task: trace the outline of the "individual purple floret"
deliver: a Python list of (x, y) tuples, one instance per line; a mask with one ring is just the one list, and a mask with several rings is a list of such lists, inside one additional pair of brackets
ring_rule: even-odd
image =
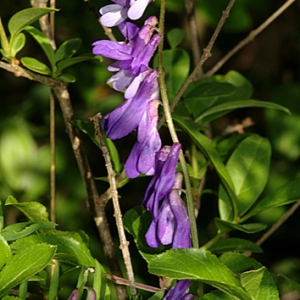
[(133, 98), (129, 99), (124, 102), (118, 107), (113, 111), (104, 117), (102, 123), (103, 127), (106, 132), (107, 137), (113, 140), (121, 138), (127, 135), (138, 127), (150, 101), (158, 99), (158, 90), (157, 71), (151, 70), (147, 75), (141, 84), (139, 89)]
[(135, 178), (142, 173), (148, 175), (153, 175), (154, 171), (155, 158), (155, 154), (160, 150), (161, 146), (161, 140), (158, 132), (156, 127), (158, 115), (157, 110), (159, 102), (158, 100), (153, 100), (148, 103), (148, 106), (142, 118), (138, 128), (138, 132), (137, 141), (132, 150), (124, 166), (126, 174), (129, 178)]
[(177, 173), (176, 179), (171, 192), (167, 195), (163, 201), (158, 213), (157, 217), (153, 217), (152, 222), (146, 234), (146, 238), (147, 244), (151, 247), (156, 248), (160, 246), (161, 244), (164, 245), (172, 244), (172, 248), (191, 248), (191, 242), (190, 238), (191, 232), (190, 223), (185, 204), (180, 197), (180, 194), (182, 179), (183, 178), (182, 173)]
[(102, 16), (100, 20), (102, 25), (109, 27), (116, 26), (125, 21), (128, 16), (131, 20), (136, 20), (141, 17), (148, 5), (152, 0), (112, 0), (115, 4), (105, 6), (100, 9), (100, 13)]
[(118, 72), (110, 78), (107, 83), (113, 82), (113, 88), (118, 91), (127, 89), (125, 93), (125, 98), (128, 99), (134, 96), (139, 87), (140, 83), (146, 75), (142, 74), (149, 69), (149, 63), (154, 53), (161, 38), (157, 33), (152, 38), (153, 31), (156, 30), (157, 21), (157, 17), (150, 17), (145, 21), (144, 25), (140, 30), (133, 24), (129, 22), (123, 22), (118, 26), (126, 41), (127, 42), (118, 42), (106, 40), (101, 40), (93, 43), (93, 54), (117, 60), (108, 67), (108, 71)]
[(159, 205), (161, 201), (171, 190), (175, 180), (175, 173), (178, 161), (178, 158), (181, 147), (181, 143), (173, 143), (172, 147), (168, 146), (164, 146), (156, 155), (155, 162), (155, 173), (147, 189), (143, 200), (143, 204), (146, 209), (152, 213), (153, 218), (156, 218), (158, 214)]
[(188, 293), (189, 286), (191, 285), (192, 281), (190, 280), (179, 280), (176, 285), (171, 288), (164, 297), (163, 300), (192, 300), (194, 299), (194, 295), (190, 293)]

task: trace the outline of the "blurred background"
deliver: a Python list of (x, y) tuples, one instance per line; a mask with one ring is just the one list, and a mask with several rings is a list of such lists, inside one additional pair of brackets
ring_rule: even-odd
[[(230, 70), (237, 70), (252, 82), (254, 91), (253, 99), (272, 101), (291, 109), (292, 115), (287, 115), (278, 111), (255, 108), (237, 110), (213, 122), (212, 127), (213, 136), (219, 136), (228, 125), (239, 123), (249, 116), (255, 124), (245, 131), (257, 133), (268, 139), (272, 145), (272, 159), (270, 175), (265, 194), (294, 178), (300, 175), (300, 2), (298, 0), (253, 41), (234, 56), (218, 73), (225, 74)], [(0, 69), (0, 199), (5, 200), (9, 195), (13, 195), (20, 201), (38, 201), (49, 207), (49, 180), (50, 158), (49, 135), (49, 87), (23, 78), (18, 78), (4, 70)], [(56, 103), (56, 187), (57, 205), (56, 209), (58, 230), (83, 230), (89, 235), (92, 254), (102, 262), (102, 251), (93, 218), (87, 207), (86, 194), (65, 128), (59, 104)], [(84, 62), (71, 67), (66, 71), (76, 76), (76, 82), (69, 85), (71, 99), (76, 119), (85, 120), (99, 112), (104, 115), (123, 102), (123, 97), (105, 84), (110, 74), (106, 69), (109, 61), (105, 58), (102, 62)], [(275, 11), (285, 1), (277, 0), (239, 0), (235, 5), (212, 51), (212, 56), (205, 64), (204, 71), (208, 70), (224, 55)], [(299, 216), (300, 212), (296, 212), (284, 225), (263, 244), (264, 253), (253, 255), (256, 259), (276, 273), (282, 273), (300, 282), (300, 229)], [(55, 38), (58, 46), (66, 40), (72, 38), (80, 38), (83, 42), (78, 54), (91, 53), (91, 44), (95, 41), (106, 38), (97, 19), (85, 1), (57, 0), (57, 7), (61, 10), (55, 14)], [(228, 1), (196, 0), (196, 12), (201, 48), (205, 47)], [(212, 224), (212, 219), (217, 216), (217, 198), (212, 195), (204, 195), (198, 221), (200, 238), (203, 243), (214, 234), (215, 228)], [(190, 40), (186, 17), (184, 1), (168, 1), (166, 20), (167, 31), (176, 26), (186, 31), (185, 39), (180, 46), (190, 53)], [(141, 203), (149, 178), (140, 178), (129, 183), (120, 190), (123, 215), (129, 209)], [(84, 146), (95, 177), (107, 176), (101, 152), (88, 137), (83, 135)], [(18, 11), (30, 7), (29, 1), (19, 0), (0, 0), (0, 16), (6, 29), (9, 18)], [(31, 56), (48, 63), (39, 45), (26, 33), (26, 46), (17, 56)], [(260, 214), (256, 220), (271, 225), (281, 217), (289, 207), (281, 207)], [(133, 134), (116, 142), (122, 162), (124, 163), (135, 141)], [(145, 264), (138, 254), (134, 254), (133, 262), (138, 281), (149, 281)], [(6, 210), (6, 224), (13, 223), (23, 217), (13, 210)], [(150, 15), (158, 15), (160, 1), (156, 0), (153, 5), (149, 5), (143, 20)], [(287, 293), (292, 287), (279, 278), (275, 278), (282, 293)], [(116, 235), (111, 204), (108, 204), (107, 211), (113, 234)], [(98, 10), (110, 1), (90, 0), (90, 4)], [(108, 186), (105, 182), (97, 181), (99, 193), (104, 192)], [(167, 132), (164, 128), (162, 132), (165, 145), (170, 142)], [(207, 180), (207, 188), (217, 188), (214, 183)], [(256, 241), (261, 234), (245, 238)], [(150, 283), (157, 286), (157, 279), (152, 277)], [(245, 237), (241, 234), (232, 233), (233, 236)], [(137, 251), (132, 241), (132, 251)], [(114, 31), (116, 37), (120, 38), (118, 32)], [(139, 20), (136, 24), (141, 25), (143, 21)]]

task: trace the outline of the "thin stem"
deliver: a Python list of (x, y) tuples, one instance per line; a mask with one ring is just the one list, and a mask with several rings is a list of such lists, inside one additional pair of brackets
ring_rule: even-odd
[(213, 238), (200, 248), (201, 249), (208, 249), (220, 239), (225, 233), (220, 231), (218, 231), (217, 235), (213, 237)]
[[(165, 9), (165, 0), (161, 1), (160, 17), (159, 28), (159, 32), (161, 36), (161, 40), (158, 49), (159, 64), (158, 68), (160, 89), (161, 90), (162, 100), (165, 115), (171, 137), (174, 143), (179, 142), (171, 114), (164, 75), (163, 66), (163, 53), (164, 31)], [(182, 149), (179, 155), (179, 160), (182, 166), (183, 176), (184, 174), (186, 192), (187, 202), (187, 207), (191, 225), (191, 229), (192, 241), (193, 247), (198, 248), (199, 246), (195, 215), (194, 212), (193, 199), (190, 180), (186, 162), (184, 156)]]
[(111, 190), (112, 199), (114, 210), (114, 215), (116, 222), (120, 243), (120, 248), (122, 252), (123, 257), (127, 274), (130, 284), (131, 295), (136, 295), (136, 289), (134, 279), (134, 275), (130, 256), (129, 247), (129, 242), (127, 241), (123, 224), (121, 211), (118, 198), (118, 194), (114, 171), (112, 165), (109, 153), (102, 136), (100, 129), (99, 120), (102, 115), (98, 114), (90, 119), (94, 124), (95, 131), (98, 142), (101, 148), (106, 165), (107, 170), (108, 174), (108, 178)]
[(239, 43), (222, 58), (218, 63), (214, 65), (214, 67), (205, 74), (204, 77), (209, 77), (216, 73), (228, 60), (242, 48), (250, 42), (268, 26), (279, 16), (296, 0), (288, 0), (275, 12), (264, 22), (256, 29), (250, 32), (248, 36)]
[(56, 207), (56, 183), (55, 185), (56, 177), (56, 166), (55, 157), (56, 153), (55, 136), (55, 98), (53, 93), (51, 90), (50, 97), (50, 148), (51, 156), (50, 177), (50, 219), (52, 222), (56, 222), (55, 205)]
[[(222, 16), (209, 42), (207, 46), (204, 50), (199, 62), (198, 61), (197, 65), (192, 72), (182, 87), (174, 99), (170, 107), (170, 111), (173, 112), (174, 109), (178, 102), (181, 98), (188, 87), (194, 80), (196, 75), (197, 75), (198, 71), (203, 65), (206, 60), (211, 56), (211, 51), (214, 44), (226, 20), (229, 16), (230, 11), (232, 7), (235, 2), (235, 0), (230, 0), (230, 2), (224, 12), (223, 10)], [(166, 119), (166, 116), (163, 116), (160, 121), (158, 125), (158, 129), (162, 126)]]

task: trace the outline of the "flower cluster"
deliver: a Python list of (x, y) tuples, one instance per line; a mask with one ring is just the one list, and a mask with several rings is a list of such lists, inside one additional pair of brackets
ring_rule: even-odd
[[(167, 245), (171, 244), (173, 248), (191, 248), (190, 234), (191, 234), (190, 224), (185, 204), (180, 197), (181, 191), (182, 173), (175, 173), (181, 148), (180, 143), (175, 143), (171, 146), (163, 146), (157, 128), (159, 98), (158, 75), (157, 71), (150, 68), (149, 63), (161, 39), (160, 35), (156, 34), (158, 21), (156, 17), (152, 16), (148, 18), (140, 29), (135, 24), (126, 21), (127, 18), (135, 20), (141, 17), (147, 6), (153, 0), (111, 0), (115, 3), (99, 9), (102, 16), (100, 20), (102, 24), (109, 27), (117, 26), (124, 38), (122, 42), (103, 40), (93, 43), (93, 54), (102, 56), (115, 60), (107, 69), (115, 73), (106, 83), (112, 83), (112, 87), (118, 91), (124, 91), (125, 101), (113, 111), (104, 117), (102, 124), (108, 138), (113, 140), (122, 138), (137, 129), (137, 140), (124, 166), (128, 178), (135, 178), (141, 174), (154, 175), (146, 191), (143, 204), (146, 209), (151, 212), (153, 220), (146, 234), (146, 240), (149, 246), (156, 248), (162, 245)], [(188, 300), (194, 298), (188, 291), (191, 281), (181, 280), (166, 294), (164, 299), (174, 300), (179, 299)]]

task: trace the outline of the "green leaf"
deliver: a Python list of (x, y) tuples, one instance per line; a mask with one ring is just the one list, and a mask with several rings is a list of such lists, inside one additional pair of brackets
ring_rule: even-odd
[(1, 18), (0, 19), (0, 41), (1, 47), (4, 49), (0, 49), (3, 56), (10, 59), (12, 55), (11, 52), (11, 50), (5, 30), (2, 23)]
[(105, 138), (105, 142), (108, 150), (109, 151), (111, 160), (114, 168), (114, 170), (118, 175), (122, 170), (122, 163), (121, 165), (119, 156), (118, 151), (112, 140)]
[(83, 62), (89, 60), (98, 60), (98, 57), (95, 56), (91, 54), (87, 54), (85, 55), (77, 56), (72, 58), (68, 58), (58, 62), (57, 65), (57, 69), (56, 74), (59, 74), (62, 70), (75, 64)]
[(11, 43), (15, 36), (27, 26), (37, 20), (41, 17), (53, 11), (57, 11), (57, 9), (47, 8), (29, 8), (18, 12), (12, 16), (8, 23), (8, 28), (10, 32), (11, 36)]
[(290, 284), (292, 284), (295, 289), (296, 289), (299, 294), (300, 292), (300, 284), (294, 280), (282, 274), (278, 274), (278, 276), (280, 276), (287, 280)]
[(51, 75), (52, 73), (48, 66), (34, 58), (28, 57), (22, 57), (20, 60), (25, 67), (30, 70), (43, 75)]
[(11, 256), (12, 255), (10, 247), (5, 239), (2, 235), (2, 231), (0, 234), (0, 254), (1, 252), (0, 259), (0, 270), (6, 264), (8, 260)]
[(5, 228), (1, 233), (4, 238), (8, 241), (12, 241), (29, 235), (37, 231), (48, 229), (54, 229), (56, 225), (55, 223), (47, 221), (39, 221), (37, 222), (23, 222), (10, 225)]
[[(226, 168), (231, 177), (238, 200), (237, 204), (239, 216), (240, 215), (244, 214), (254, 203), (262, 192), (266, 184), (268, 178), (271, 154), (271, 148), (270, 144), (266, 139), (256, 135), (252, 135), (244, 139), (243, 139), (233, 152), (226, 165)], [(231, 202), (224, 188), (221, 185), (219, 192), (219, 209), (220, 215), (223, 220), (232, 220), (231, 211)]]
[[(170, 99), (172, 99), (174, 95), (176, 95), (187, 78), (189, 73), (190, 64), (190, 60), (189, 56), (187, 52), (181, 49), (174, 49), (170, 50), (163, 50), (163, 65), (165, 72), (165, 79)], [(158, 58), (156, 55), (154, 62), (154, 66), (157, 67), (158, 65)]]
[(62, 74), (58, 77), (57, 78), (57, 79), (63, 82), (70, 83), (74, 83), (76, 81), (76, 77), (74, 75), (66, 73), (63, 74)]
[(262, 199), (252, 208), (248, 214), (243, 217), (243, 220), (247, 219), (252, 216), (255, 215), (260, 212), (273, 207), (276, 207), (288, 204), (300, 200), (300, 178), (298, 178), (294, 180), (287, 183), (276, 190), (273, 191), (268, 195)]
[(243, 286), (248, 292), (251, 295), (251, 299), (256, 300), (266, 299), (271, 300), (279, 300), (279, 294), (274, 281), (271, 275), (265, 267), (256, 270), (252, 270), (241, 274), (241, 282)]
[(50, 42), (48, 38), (39, 30), (31, 26), (28, 26), (24, 28), (37, 42), (40, 45), (48, 59), (51, 65), (52, 71), (54, 73), (56, 69), (55, 60), (55, 54)]
[(95, 268), (93, 282), (93, 290), (95, 291), (96, 295), (96, 300), (100, 300), (101, 292), (102, 281), (102, 277), (101, 274), (105, 271), (102, 265), (95, 259)]
[(0, 199), (0, 233), (3, 228), (4, 224), (4, 218), (2, 206), (2, 202)]
[(56, 300), (57, 298), (57, 294), (59, 286), (60, 268), (59, 264), (56, 260), (54, 264), (54, 273), (52, 268), (51, 272), (51, 278), (49, 290), (48, 295), (48, 300)]
[(38, 202), (23, 202), (19, 203), (13, 196), (9, 196), (5, 202), (5, 206), (10, 205), (11, 205), (19, 209), (29, 220), (34, 221), (49, 221), (48, 214), (48, 213), (45, 206)]
[(171, 48), (176, 48), (182, 41), (184, 37), (184, 31), (178, 28), (172, 28), (167, 34), (167, 39), (169, 43)]
[(218, 153), (211, 143), (209, 139), (198, 131), (194, 124), (185, 119), (181, 118), (179, 115), (173, 114), (173, 120), (191, 137), (195, 144), (205, 155), (210, 161), (218, 173), (224, 186), (225, 186), (226, 190), (230, 196), (232, 208), (231, 208), (234, 213), (234, 215), (237, 214), (237, 201), (232, 180), (227, 171)]
[(204, 295), (205, 296), (201, 297), (201, 300), (237, 300), (237, 298), (230, 295), (224, 293), (218, 290), (216, 290), (212, 292)]
[(0, 297), (5, 296), (9, 290), (22, 282), (26, 280), (46, 267), (54, 256), (57, 247), (51, 245), (45, 244), (35, 244), (28, 247), (24, 247), (16, 254), (12, 256), (12, 257), (3, 268), (0, 273)]
[(220, 261), (235, 274), (238, 275), (243, 272), (248, 271), (252, 269), (258, 269), (262, 267), (262, 265), (254, 259), (253, 258), (240, 253), (236, 253), (230, 252), (224, 254), (219, 257)]
[(247, 292), (242, 287), (240, 283), (222, 263), (218, 259), (216, 256), (207, 251), (199, 249), (171, 249), (151, 259), (149, 263), (149, 272), (156, 275), (178, 279), (185, 279), (200, 280), (208, 284), (213, 286), (227, 294), (232, 295), (240, 299), (245, 299), (249, 300), (251, 299)]
[(18, 52), (25, 46), (25, 43), (26, 39), (24, 34), (23, 33), (19, 33), (14, 39), (11, 46), (11, 53), (14, 58)]
[(62, 60), (72, 57), (77, 52), (81, 45), (81, 39), (77, 38), (73, 38), (66, 41), (62, 44), (60, 46), (55, 53), (55, 59), (56, 63)]
[(10, 296), (6, 296), (1, 300), (25, 300), (20, 298), (19, 297), (11, 296)]
[(37, 243), (45, 243), (53, 245), (57, 245), (57, 251), (55, 257), (55, 259), (63, 261), (68, 263), (73, 264), (89, 267), (94, 266), (95, 262), (87, 246), (88, 242), (87, 236), (81, 231), (77, 232), (71, 232), (55, 231), (55, 233), (34, 235), (20, 239), (11, 244), (12, 249), (20, 250), (25, 247), (29, 247)]
[(154, 295), (147, 299), (150, 300), (161, 300), (163, 297), (165, 292), (164, 291), (160, 291), (154, 294)]
[(218, 218), (215, 218), (215, 221), (216, 225), (220, 231), (225, 233), (233, 230), (237, 230), (250, 234), (258, 232), (264, 230), (267, 226), (268, 225), (258, 223), (242, 224), (242, 225), (222, 220)]
[(276, 109), (284, 112), (290, 115), (290, 111), (286, 108), (282, 106), (275, 103), (264, 101), (249, 99), (251, 100), (241, 100), (227, 101), (224, 103), (216, 105), (208, 109), (199, 116), (199, 117), (194, 121), (199, 122), (204, 124), (210, 122), (215, 119), (215, 114), (218, 113), (222, 112), (222, 114), (217, 114), (218, 117), (222, 115), (227, 113), (227, 112), (238, 108), (253, 107), (259, 107), (263, 108)]
[(238, 238), (225, 238), (219, 240), (209, 248), (210, 251), (216, 253), (222, 253), (231, 251), (238, 252), (243, 252), (250, 251), (254, 253), (261, 253), (262, 251), (261, 247), (250, 241), (244, 239)]

